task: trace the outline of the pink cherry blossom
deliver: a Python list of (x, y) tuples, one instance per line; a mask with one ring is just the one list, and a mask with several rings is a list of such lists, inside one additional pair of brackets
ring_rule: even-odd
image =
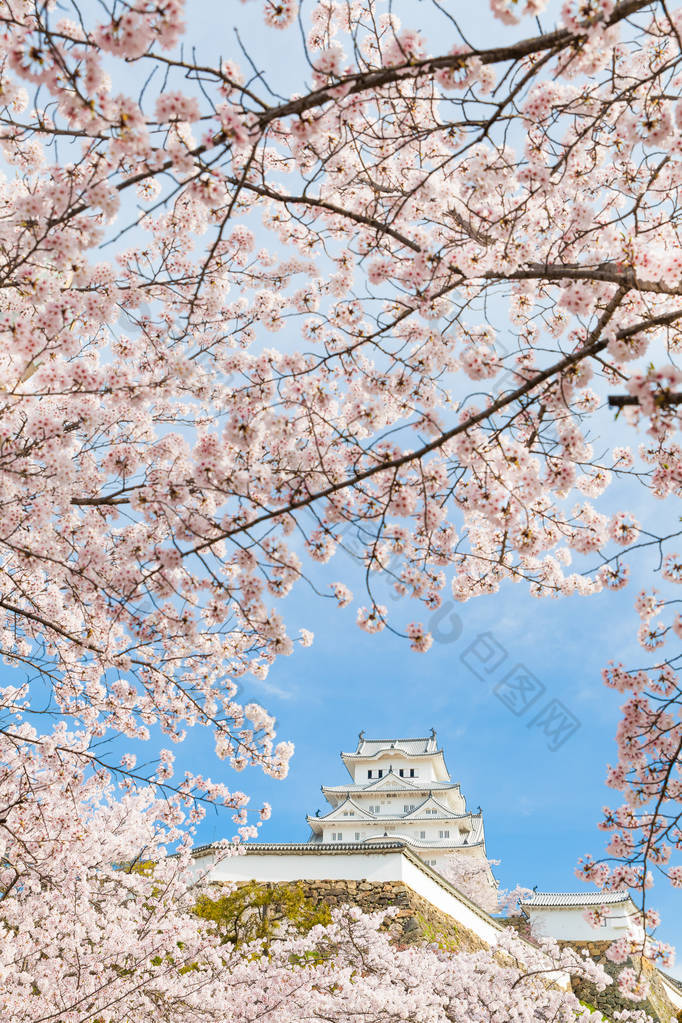
[[(543, 0), (490, 0), (501, 38), (492, 43), (479, 12), (463, 10), (463, 45), (446, 13), (435, 30), (406, 7), (406, 24), (371, 0), (266, 3), (256, 9), (286, 55), (287, 75), (271, 81), (267, 52), (251, 63), (216, 14), (215, 48), (186, 29), (181, 0), (57, 8), (6, 4), (2, 24), (0, 234), (3, 274), (0, 304), (1, 655), (20, 683), (5, 690), (3, 708), (22, 738), (6, 744), (10, 806), (14, 774), (33, 780), (20, 805), (36, 857), (4, 897), (17, 963), (34, 955), (17, 920), (45, 926), (49, 951), (38, 982), (23, 968), (13, 980), (7, 1018), (75, 1020), (75, 1002), (113, 985), (125, 1016), (157, 1019), (162, 995), (180, 1023), (215, 998), (224, 1018), (247, 1018), (211, 973), (204, 1001), (168, 959), (180, 943), (216, 971), (221, 956), (187, 913), (185, 845), (203, 802), (225, 797), (219, 784), (192, 778), (162, 805), (155, 800), (173, 784), (173, 755), (164, 750), (146, 785), (125, 745), (158, 736), (176, 748), (192, 728), (209, 728), (224, 767), (284, 777), (294, 750), (249, 690), (278, 660), (312, 641), (302, 602), (281, 602), (294, 593), (325, 592), (341, 608), (354, 603), (344, 565), (361, 565), (367, 585), (355, 609), (356, 624), (370, 634), (392, 630), (422, 653), (433, 643), (423, 618), (450, 592), (460, 602), (520, 585), (535, 597), (604, 596), (638, 578), (639, 639), (650, 667), (609, 665), (603, 681), (626, 696), (607, 779), (624, 804), (604, 813), (607, 864), (585, 858), (582, 877), (639, 892), (645, 917), (644, 955), (666, 959), (647, 900), (655, 876), (678, 879), (680, 695), (673, 646), (682, 631), (672, 592), (680, 580), (676, 511), (669, 526), (657, 525), (682, 489), (680, 167), (682, 137), (676, 60), (682, 17), (668, 5), (566, 0), (556, 34), (536, 28)], [(272, 962), (271, 987), (259, 983), (259, 956), (234, 966), (236, 979), (265, 992), (261, 1016), (343, 1019), (376, 993), (387, 1019), (397, 1012), (382, 977), (406, 977), (408, 960), (383, 944), (372, 923), (338, 917), (330, 934), (356, 927), (376, 954), (376, 981), (356, 981), (348, 938), (335, 977), (359, 998), (340, 1011), (333, 972), (321, 972), (298, 1002), (288, 953), (306, 955), (312, 945), (293, 945)], [(490, 958), (452, 963), (433, 954), (419, 958), (414, 1002), (439, 1019), (494, 1018), (530, 1019), (530, 1002)], [(158, 932), (169, 979), (165, 995), (133, 905), (117, 895), (110, 864), (132, 852), (147, 848), (179, 911)], [(24, 736), (37, 677), (70, 735)], [(106, 782), (87, 751), (114, 733), (123, 745)], [(530, 984), (547, 1019), (571, 1013), (576, 1004)], [(241, 840), (255, 834), (244, 796), (228, 797)], [(48, 846), (61, 888), (37, 901)], [(100, 943), (95, 878), (101, 869), (110, 941)], [(105, 958), (89, 957), (77, 992), (74, 935)], [(148, 994), (131, 995), (127, 955), (146, 972)], [(155, 886), (131, 873), (129, 896), (141, 906)], [(39, 776), (49, 781), (50, 816), (39, 822)], [(490, 1010), (473, 965), (498, 993)], [(639, 562), (651, 552), (652, 582), (639, 580)], [(162, 855), (165, 842), (182, 844), (178, 862)], [(622, 988), (635, 996), (641, 981), (625, 973)], [(387, 582), (396, 600), (389, 612), (379, 587)], [(74, 854), (58, 848), (62, 823)], [(73, 916), (83, 878), (83, 920)]]

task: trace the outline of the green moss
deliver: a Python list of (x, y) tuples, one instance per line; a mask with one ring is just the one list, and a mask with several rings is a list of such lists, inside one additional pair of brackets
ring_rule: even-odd
[[(588, 1009), (593, 1012), (601, 1011), (594, 1005), (586, 1001), (579, 999), (580, 1004), (584, 1007)], [(604, 1023), (612, 1023), (610, 1017), (606, 1016), (602, 1012), (602, 1018), (604, 1021)]]
[(421, 914), (417, 912), (416, 919), (424, 938), (429, 944), (435, 944), (442, 949), (453, 952), (459, 951), (461, 947), (461, 939), (459, 934), (459, 930), (454, 922), (448, 928), (447, 932), (442, 928), (437, 927), (432, 924)]
[(643, 1001), (634, 1003), (620, 993), (616, 980), (622, 966), (606, 960), (605, 951), (608, 943), (580, 943), (574, 942), (573, 947), (587, 947), (593, 959), (602, 965), (614, 982), (601, 992), (596, 989), (595, 985), (587, 981), (574, 979), (572, 989), (583, 1005), (592, 1006), (603, 1015), (604, 1020), (611, 1023), (616, 1012), (626, 1009), (643, 1009), (655, 1023), (668, 1023), (674, 1011), (666, 996), (655, 968), (645, 960), (628, 960), (627, 965), (637, 970), (642, 969), (650, 986), (649, 996)]
[(220, 935), (222, 943), (240, 944), (259, 939), (271, 940), (283, 926), (288, 925), (301, 934), (307, 933), (313, 926), (331, 924), (331, 912), (326, 904), (319, 905), (307, 897), (300, 883), (284, 883), (274, 886), (269, 886), (250, 881), (228, 894), (214, 898), (202, 895), (195, 908), (197, 915), (213, 924)]

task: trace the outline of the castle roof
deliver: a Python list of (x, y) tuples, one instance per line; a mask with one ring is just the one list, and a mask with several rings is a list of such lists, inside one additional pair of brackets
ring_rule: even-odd
[(411, 779), (401, 778), (393, 772), (378, 779), (373, 779), (365, 783), (359, 783), (351, 782), (347, 784), (321, 787), (323, 793), (360, 793), (375, 790), (388, 793), (421, 792), (452, 790), (459, 789), (459, 783), (448, 781), (440, 781), (433, 779)]
[(682, 980), (676, 978), (664, 971), (659, 968), (659, 974), (672, 986), (682, 995)]
[(310, 815), (306, 816), (308, 821), (317, 821), (321, 822), (327, 820), (337, 818), (342, 814), (344, 808), (352, 807), (354, 811), (358, 811), (359, 819), (373, 820), (375, 816), (366, 809), (356, 802), (348, 795), (344, 800), (339, 802), (336, 806), (332, 807), (327, 813), (323, 814), (318, 813), (314, 817)]
[(539, 908), (562, 907), (584, 907), (626, 903), (631, 899), (628, 891), (614, 891), (583, 892), (559, 893), (537, 892), (520, 902), (523, 907)]
[[(474, 814), (470, 811), (465, 811), (462, 813), (456, 813), (450, 808), (446, 806), (430, 794), (428, 797), (414, 807), (414, 809), (400, 815), (402, 819), (409, 820), (423, 820), (427, 818), (432, 821), (442, 820), (446, 820), (450, 822), (467, 818), (471, 821), (475, 818), (482, 819), (481, 813)], [(426, 807), (434, 808), (442, 812), (438, 815), (431, 813), (427, 815), (424, 811)]]
[(351, 753), (344, 753), (343, 757), (368, 757), (384, 750), (394, 749), (407, 754), (431, 754), (439, 752), (437, 744), (435, 730), (432, 730), (432, 735), (422, 738), (414, 738), (364, 739), (364, 732), (360, 733), (356, 750)]
[[(392, 823), (404, 821), (413, 823), (432, 824), (444, 822), (448, 824), (455, 822), (468, 820), (473, 829), (478, 821), (482, 821), (482, 814), (475, 814), (469, 811), (462, 813), (456, 813), (429, 797), (410, 811), (401, 813), (397, 812), (378, 813), (369, 811), (350, 798), (343, 800), (325, 814), (308, 815), (307, 819), (310, 824), (334, 820), (349, 821), (349, 816), (343, 816), (344, 811), (352, 806), (354, 812), (358, 810), (358, 816), (352, 818), (359, 821), (364, 820)], [(425, 814), (424, 809), (428, 804), (442, 811), (438, 814)]]
[(376, 761), (388, 757), (397, 755), (399, 760), (422, 761), (431, 761), (437, 777), (441, 780), (449, 780), (449, 775), (442, 750), (438, 748), (435, 729), (429, 737), (408, 738), (365, 739), (364, 732), (360, 732), (355, 752), (341, 752), (341, 758), (349, 772), (353, 777), (355, 765), (360, 761)]
[[(455, 843), (450, 839), (418, 839), (407, 833), (395, 832), (395, 839), (403, 842), (410, 847), (428, 850), (429, 849), (457, 850), (464, 847), (468, 848), (472, 848), (483, 844), (483, 839), (481, 835), (469, 839), (465, 842), (461, 841)], [(373, 844), (377, 842), (386, 841), (390, 840), (393, 836), (384, 835), (375, 837), (370, 836), (363, 840), (361, 844)]]

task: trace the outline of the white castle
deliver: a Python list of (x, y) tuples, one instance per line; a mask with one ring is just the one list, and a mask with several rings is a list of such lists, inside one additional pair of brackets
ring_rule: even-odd
[(438, 748), (435, 730), (427, 738), (368, 739), (360, 732), (355, 752), (341, 752), (341, 759), (350, 776), (350, 782), (333, 786), (322, 786), (322, 793), (332, 808), (324, 815), (306, 817), (312, 831), (309, 842), (329, 844), (350, 843), (373, 844), (399, 840), (433, 868), (440, 869), (455, 855), (462, 855), (487, 865), (483, 820), (480, 808), (474, 813), (468, 810), (459, 783), (452, 781), (442, 750)]
[[(340, 753), (351, 780), (343, 784), (321, 787), (330, 808), (326, 814), (306, 817), (312, 833), (307, 842), (247, 842), (238, 850), (242, 855), (226, 855), (224, 844), (201, 846), (194, 852), (197, 874), (212, 882), (361, 882), (378, 885), (398, 882), (462, 925), (493, 947), (506, 927), (461, 890), (456, 867), (497, 888), (486, 854), (482, 812), (469, 812), (459, 784), (452, 780), (434, 732), (423, 738), (367, 739), (361, 731), (355, 751)], [(627, 892), (535, 892), (521, 902), (521, 908), (536, 936), (551, 936), (565, 940), (614, 940), (638, 925), (638, 911)], [(584, 912), (599, 904), (609, 912), (600, 926), (592, 926)], [(682, 1009), (682, 992), (671, 991), (667, 992), (676, 1007)]]

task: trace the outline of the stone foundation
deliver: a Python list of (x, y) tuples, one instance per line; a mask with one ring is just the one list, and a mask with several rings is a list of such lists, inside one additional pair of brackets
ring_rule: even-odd
[(400, 881), (380, 882), (345, 880), (315, 880), (290, 882), (260, 882), (264, 888), (275, 889), (295, 886), (301, 889), (307, 898), (316, 906), (323, 904), (334, 910), (346, 905), (356, 906), (367, 914), (395, 907), (398, 911), (391, 924), (398, 929), (397, 941), (404, 945), (428, 942), (434, 942), (454, 951), (472, 951), (490, 948), (481, 938), (440, 910)]
[(587, 948), (592, 959), (602, 965), (608, 974), (614, 978), (614, 983), (601, 992), (597, 991), (594, 985), (583, 981), (574, 980), (572, 985), (574, 992), (578, 998), (600, 1010), (607, 1018), (612, 1019), (615, 1012), (630, 1009), (644, 1009), (652, 1018), (660, 1023), (668, 1023), (672, 1019), (677, 1019), (676, 1010), (670, 1002), (664, 990), (656, 968), (649, 962), (645, 960), (641, 963), (644, 976), (650, 986), (650, 995), (644, 1002), (634, 1002), (621, 996), (615, 978), (624, 967), (631, 967), (638, 971), (641, 962), (629, 960), (622, 964), (615, 964), (607, 959), (605, 953), (611, 942), (561, 941), (559, 945), (573, 947), (579, 954), (582, 949)]

